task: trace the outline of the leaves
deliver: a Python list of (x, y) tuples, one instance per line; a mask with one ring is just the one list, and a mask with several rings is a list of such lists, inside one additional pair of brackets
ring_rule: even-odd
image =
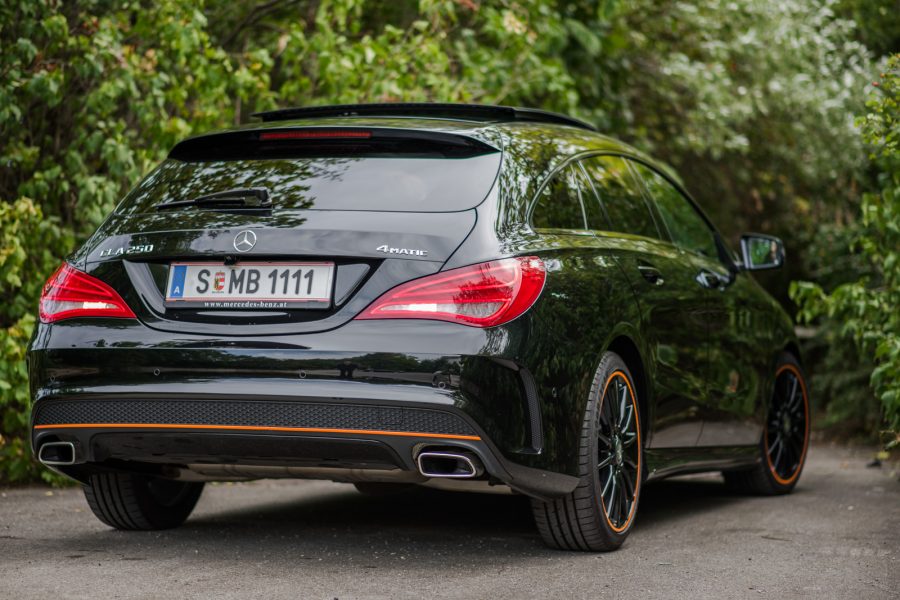
[(900, 55), (894, 55), (885, 65), (868, 105), (868, 112), (857, 120), (862, 137), (869, 146), (872, 163), (878, 170), (879, 192), (863, 194), (860, 223), (855, 227), (851, 246), (846, 252), (858, 252), (868, 264), (866, 275), (838, 286), (827, 294), (820, 286), (803, 281), (792, 286), (792, 296), (800, 308), (799, 319), (809, 322), (821, 316), (836, 324), (841, 335), (856, 341), (862, 350), (872, 356), (875, 366), (870, 377), (870, 383), (882, 405), (888, 428), (889, 445), (900, 444), (900, 312), (897, 308), (900, 304), (900, 146)]
[(0, 406), (3, 410), (3, 441), (0, 445), (0, 481), (36, 477), (37, 467), (29, 454), (27, 439), (28, 391), (24, 352), (32, 330), (41, 286), (60, 261), (106, 217), (125, 190), (165, 154), (175, 141), (196, 131), (223, 126), (233, 119), (235, 108), (232, 98), (256, 93), (258, 80), (231, 76), (236, 68), (231, 57), (210, 42), (207, 17), (190, 2), (166, 1), (147, 11), (137, 4), (88, 1), (63, 3), (52, 0), (24, 0), (0, 5), (0, 74), (0, 165), (0, 295)]

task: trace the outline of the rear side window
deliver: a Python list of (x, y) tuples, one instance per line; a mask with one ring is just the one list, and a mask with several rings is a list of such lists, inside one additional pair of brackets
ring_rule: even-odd
[(481, 203), (493, 186), (501, 162), (501, 153), (495, 152), (462, 158), (426, 157), (352, 157), (285, 158), (188, 162), (169, 158), (138, 185), (120, 205), (119, 212), (127, 214), (155, 212), (157, 204), (193, 199), (206, 194), (242, 188), (266, 188), (275, 209), (348, 210), (428, 212), (449, 212), (469, 209)]
[(607, 213), (609, 223), (606, 230), (656, 238), (660, 237), (649, 207), (639, 184), (635, 179), (626, 161), (623, 158), (608, 156), (586, 158), (582, 163), (600, 199), (601, 204)]
[(543, 189), (533, 210), (531, 221), (533, 227), (537, 230), (575, 230), (582, 231), (586, 230), (585, 217), (582, 201), (586, 184), (577, 165), (570, 165), (555, 175)]
[(580, 162), (579, 163), (579, 171), (584, 183), (582, 191), (582, 205), (584, 209), (587, 226), (589, 230), (604, 231), (609, 230), (608, 221), (593, 186), (590, 181)]
[(647, 188), (670, 235), (673, 243), (686, 250), (715, 259), (718, 255), (714, 234), (703, 218), (690, 202), (676, 187), (660, 174), (640, 163), (632, 163)]

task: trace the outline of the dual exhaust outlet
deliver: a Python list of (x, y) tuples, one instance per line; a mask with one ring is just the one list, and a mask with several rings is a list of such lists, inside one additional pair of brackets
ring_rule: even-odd
[(429, 478), (443, 478), (468, 479), (480, 476), (484, 471), (480, 461), (473, 453), (462, 451), (451, 451), (424, 451), (418, 454), (416, 462), (420, 474)]
[(44, 444), (39, 448), (38, 455), (38, 460), (43, 464), (47, 466), (64, 466), (76, 464), (76, 453), (74, 444), (71, 442), (49, 442)]
[[(483, 474), (484, 470), (479, 459), (473, 453), (462, 451), (423, 451), (416, 457), (416, 464), (421, 475), (430, 478), (443, 478), (466, 479), (474, 478)], [(68, 466), (76, 463), (76, 453), (74, 444), (70, 442), (47, 442), (40, 447), (38, 453), (38, 460), (43, 464), (49, 466)]]

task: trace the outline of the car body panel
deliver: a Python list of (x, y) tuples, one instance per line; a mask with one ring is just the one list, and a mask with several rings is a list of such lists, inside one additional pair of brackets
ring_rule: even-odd
[[(628, 278), (641, 312), (641, 326), (651, 350), (656, 369), (655, 388), (655, 408), (647, 447), (690, 447), (695, 445), (700, 435), (702, 425), (699, 418), (701, 407), (707, 403), (708, 392), (704, 372), (708, 361), (706, 292), (694, 282), (694, 268), (672, 244), (641, 238), (622, 242), (617, 258)], [(652, 283), (642, 276), (641, 269), (654, 268), (660, 272), (662, 284)]]

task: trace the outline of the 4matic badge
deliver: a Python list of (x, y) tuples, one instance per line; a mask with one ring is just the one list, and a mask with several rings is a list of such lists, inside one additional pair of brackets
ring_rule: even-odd
[(427, 250), (391, 247), (385, 244), (377, 247), (376, 251), (382, 252), (388, 254), (408, 255), (425, 257), (428, 253)]

